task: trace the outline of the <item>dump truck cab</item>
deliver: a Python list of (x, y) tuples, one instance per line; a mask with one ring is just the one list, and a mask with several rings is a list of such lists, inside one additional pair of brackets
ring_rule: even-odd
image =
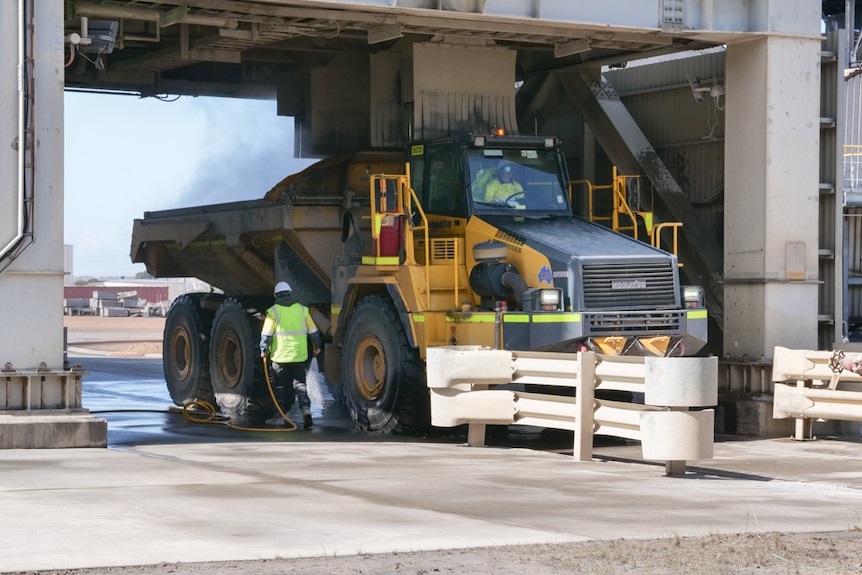
[[(537, 313), (562, 312), (576, 315), (557, 318), (546, 316), (536, 323), (523, 316), (504, 317), (504, 345), (514, 349), (593, 350), (613, 354), (690, 355), (700, 350), (706, 342), (706, 314), (702, 290), (697, 286), (680, 286), (677, 256), (574, 215), (569, 194), (569, 176), (559, 141), (553, 137), (510, 136), (494, 134), (454, 138), (410, 145), (409, 153), (411, 185), (427, 217), (430, 238), (464, 237), (466, 262), (473, 294), (471, 310), (494, 310), (503, 302), (507, 312)], [(538, 324), (568, 323), (568, 329), (560, 328), (557, 333), (537, 334)], [(525, 332), (532, 335), (524, 340), (524, 324), (533, 326)], [(524, 283), (514, 283), (513, 272), (518, 274)], [(500, 284), (505, 273), (510, 287)]]
[(472, 215), (515, 215), (510, 212), (516, 209), (523, 216), (559, 215), (566, 216), (571, 214), (567, 190), (568, 176), (556, 138), (491, 135), (465, 137), (410, 145), (410, 163), (411, 183), (428, 215), (466, 218)]

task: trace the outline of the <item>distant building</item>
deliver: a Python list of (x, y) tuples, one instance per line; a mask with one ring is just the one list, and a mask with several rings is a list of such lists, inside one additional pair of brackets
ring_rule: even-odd
[(69, 315), (96, 315), (113, 317), (142, 316), (165, 316), (172, 301), (180, 295), (190, 292), (210, 291), (210, 285), (194, 278), (156, 279), (124, 279), (106, 280), (86, 285), (64, 285), (64, 314)]

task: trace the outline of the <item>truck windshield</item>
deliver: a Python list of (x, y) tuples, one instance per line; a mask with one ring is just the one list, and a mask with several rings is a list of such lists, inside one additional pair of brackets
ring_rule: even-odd
[(477, 148), (467, 150), (470, 190), (474, 211), (499, 213), (503, 211), (516, 210), (547, 213), (569, 213), (569, 207), (566, 185), (563, 181), (556, 151), (551, 149)]

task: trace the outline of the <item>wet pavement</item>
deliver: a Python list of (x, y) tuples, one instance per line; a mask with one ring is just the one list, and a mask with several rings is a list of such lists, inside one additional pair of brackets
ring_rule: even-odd
[(287, 433), (239, 432), (223, 425), (192, 424), (171, 408), (158, 359), (81, 358), (90, 375), (84, 379), (84, 406), (108, 420), (108, 449), (0, 450), (0, 542), (0, 572), (182, 562), (338, 555), (553, 542), (667, 537), (768, 531), (813, 532), (862, 529), (862, 444), (857, 436), (797, 442), (782, 438), (764, 439), (718, 438), (713, 459), (690, 463), (685, 477), (665, 477), (663, 464), (643, 461), (637, 442), (598, 442), (591, 462), (573, 461), (570, 434), (527, 428), (495, 429), (486, 448), (468, 448), (461, 430), (426, 438), (395, 437), (355, 432), (342, 406), (313, 385), (315, 425), (311, 430)]

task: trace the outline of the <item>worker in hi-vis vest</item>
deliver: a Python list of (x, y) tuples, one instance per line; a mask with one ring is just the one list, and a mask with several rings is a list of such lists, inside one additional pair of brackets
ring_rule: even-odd
[[(261, 333), (260, 348), (261, 356), (265, 361), (269, 360), (275, 389), (281, 389), (283, 413), (287, 413), (291, 408), (297, 395), (302, 413), (304, 428), (312, 427), (311, 405), (306, 386), (306, 373), (312, 357), (318, 355), (322, 347), (322, 339), (319, 331), (311, 317), (308, 309), (292, 298), (290, 285), (285, 282), (278, 282), (274, 288), (275, 304), (267, 310)], [(281, 416), (277, 414), (267, 421), (267, 425), (284, 426), (285, 422)]]

